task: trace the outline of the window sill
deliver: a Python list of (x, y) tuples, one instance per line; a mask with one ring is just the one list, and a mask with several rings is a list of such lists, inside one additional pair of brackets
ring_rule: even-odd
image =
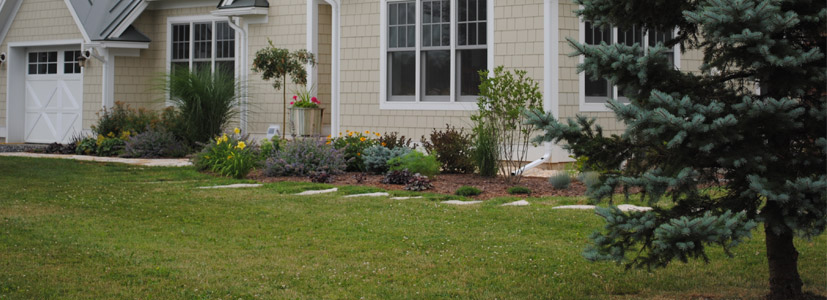
[(608, 102), (602, 103), (587, 103), (581, 102), (579, 106), (579, 111), (582, 112), (612, 112), (612, 111), (608, 106)]
[(477, 102), (396, 102), (380, 101), (380, 110), (429, 110), (452, 111), (470, 111), (477, 110)]

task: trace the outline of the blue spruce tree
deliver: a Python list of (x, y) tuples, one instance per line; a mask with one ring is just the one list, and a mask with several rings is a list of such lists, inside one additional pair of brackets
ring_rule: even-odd
[[(575, 13), (595, 26), (638, 27), (659, 30), (678, 29), (678, 34), (644, 53), (640, 45), (585, 45), (569, 39), (577, 55), (586, 57), (578, 69), (621, 86), (629, 100), (628, 104), (610, 100), (609, 106), (626, 127), (622, 135), (606, 137), (593, 121), (581, 116), (564, 122), (543, 111), (529, 112), (530, 122), (546, 132), (535, 141), (565, 142), (574, 155), (588, 157), (587, 166), (602, 171), (600, 184), (589, 188), (589, 196), (595, 200), (610, 198), (617, 187), (640, 187), (649, 202), (668, 196), (675, 204), (670, 208), (644, 212), (623, 213), (613, 207), (596, 211), (606, 220), (605, 229), (592, 235), (592, 245), (583, 253), (587, 259), (623, 262), (630, 267), (663, 267), (673, 260), (706, 259), (705, 248), (717, 244), (727, 251), (747, 237), (758, 224), (763, 224), (766, 240), (771, 299), (791, 299), (804, 297), (797, 267), (798, 254), (793, 243), (794, 236), (812, 237), (823, 233), (827, 221), (827, 2), (823, 0), (574, 0), (583, 7)], [(684, 49), (703, 51), (704, 57), (700, 75), (682, 71), (672, 67), (663, 51), (676, 45)], [(698, 186), (721, 185), (724, 195), (704, 193)]]

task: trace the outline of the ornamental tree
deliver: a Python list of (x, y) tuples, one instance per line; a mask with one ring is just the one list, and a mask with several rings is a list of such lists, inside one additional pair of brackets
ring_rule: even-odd
[(276, 90), (283, 89), (283, 111), (282, 138), (285, 136), (286, 124), (287, 105), (286, 88), (288, 74), (295, 85), (307, 85), (307, 72), (304, 65), (315, 66), (315, 60), (314, 55), (303, 49), (291, 52), (287, 49), (280, 48), (276, 48), (271, 40), (268, 39), (269, 46), (257, 51), (252, 64), (253, 66), (252, 70), (256, 72), (261, 72), (262, 79), (267, 80), (274, 79), (273, 86)]
[[(595, 200), (610, 198), (616, 186), (641, 187), (648, 202), (668, 196), (675, 205), (646, 212), (623, 213), (615, 208), (600, 209), (596, 212), (606, 220), (605, 229), (592, 235), (592, 244), (583, 254), (589, 260), (610, 260), (625, 263), (629, 267), (662, 267), (674, 260), (706, 259), (706, 246), (717, 245), (728, 251), (750, 235), (753, 228), (762, 223), (765, 234), (771, 299), (792, 299), (802, 297), (802, 283), (797, 268), (798, 254), (793, 243), (794, 236), (810, 238), (823, 233), (827, 219), (827, 137), (827, 59), (827, 2), (805, 0), (684, 0), (662, 1), (628, 0), (574, 0), (583, 7), (575, 13), (596, 26), (641, 27), (669, 31), (678, 27), (678, 34), (644, 53), (639, 45), (585, 45), (569, 39), (575, 54), (585, 56), (579, 70), (610, 81), (622, 88), (629, 100), (628, 105), (611, 99), (608, 105), (627, 127), (621, 135), (605, 137), (598, 126), (585, 117), (564, 121), (557, 120), (549, 113), (535, 110), (529, 113), (529, 122), (546, 132), (535, 141), (566, 142), (574, 155), (588, 157), (586, 165), (602, 170), (601, 183), (589, 189), (589, 196)], [(704, 54), (700, 73), (683, 72), (672, 67), (663, 52), (675, 44), (686, 50), (699, 50)], [(718, 185), (723, 192), (711, 193), (698, 187)]]

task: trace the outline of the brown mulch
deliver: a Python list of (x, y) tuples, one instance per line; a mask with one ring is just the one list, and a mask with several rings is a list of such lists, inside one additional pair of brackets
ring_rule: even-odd
[[(491, 178), (470, 174), (439, 174), (431, 182), (434, 187), (426, 192), (442, 194), (453, 194), (460, 186), (472, 186), (484, 191), (479, 195), (471, 198), (483, 200), (505, 196), (515, 196), (507, 193), (507, 189), (513, 185), (506, 184), (501, 178)], [(547, 178), (531, 177), (523, 177), (517, 185), (531, 189), (531, 197), (564, 196), (583, 196), (585, 192), (585, 186), (577, 181), (572, 181), (570, 187), (565, 190), (554, 190)], [(371, 186), (387, 190), (404, 190), (404, 185), (381, 184), (382, 175), (366, 175), (363, 183), (358, 183), (355, 178), (359, 173), (354, 172), (335, 176), (333, 184), (338, 185)], [(308, 177), (266, 177), (261, 170), (255, 170), (247, 178), (265, 183), (290, 181), (295, 182), (311, 182)]]

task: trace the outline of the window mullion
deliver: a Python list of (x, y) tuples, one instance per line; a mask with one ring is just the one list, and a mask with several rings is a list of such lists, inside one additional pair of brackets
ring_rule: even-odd
[(449, 40), (450, 50), (450, 74), (451, 72), (450, 81), (450, 91), (449, 102), (457, 102), (457, 63), (458, 63), (456, 55), (456, 40), (457, 36), (456, 32), (457, 28), (457, 0), (450, 0), (449, 10), (450, 14), (449, 20), (450, 22), (450, 36)]
[(415, 35), (415, 72), (415, 102), (421, 102), (423, 96), (421, 92), (422, 83), (421, 60), (421, 32), (422, 20), (422, 1), (418, 0), (415, 3)]
[(216, 43), (216, 38), (217, 22), (213, 21), (212, 23), (211, 38), (211, 69), (213, 74), (215, 73), (216, 61), (217, 54), (216, 51), (217, 50)]
[(189, 53), (188, 57), (189, 69), (191, 71), (193, 70), (194, 48), (194, 31), (195, 23), (190, 21), (189, 26), (189, 31), (190, 29), (189, 38)]

